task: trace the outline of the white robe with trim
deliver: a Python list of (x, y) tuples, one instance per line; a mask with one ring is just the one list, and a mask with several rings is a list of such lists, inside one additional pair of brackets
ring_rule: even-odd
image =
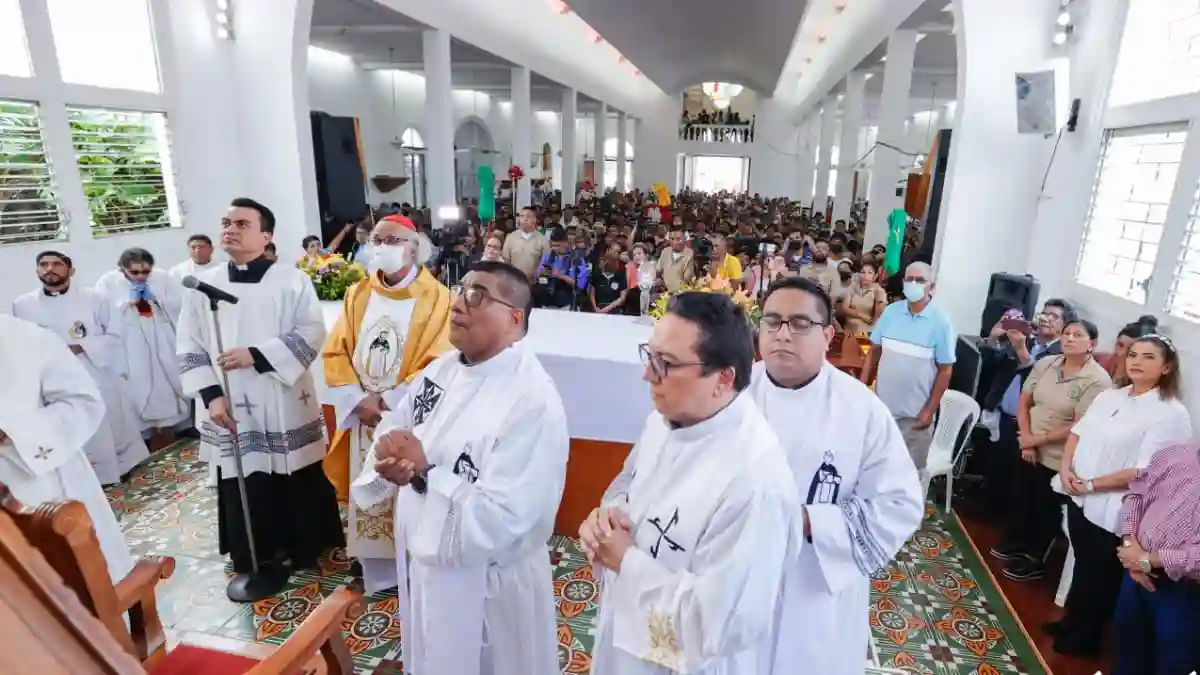
[(112, 580), (115, 584), (132, 570), (133, 562), (124, 536), (82, 448), (99, 426), (104, 416), (104, 405), (94, 381), (78, 359), (73, 358), (65, 343), (48, 330), (17, 318), (0, 315), (0, 370), (6, 374), (5, 385), (0, 391), (0, 429), (9, 437), (0, 443), (0, 479), (22, 504), (33, 507), (49, 501), (76, 500), (84, 505), (91, 519)]
[(77, 356), (99, 388), (105, 405), (105, 415), (95, 434), (84, 444), (84, 450), (101, 484), (119, 483), (120, 477), (149, 456), (138, 419), (123, 391), (127, 383), (122, 377), (125, 358), (119, 322), (112, 320), (112, 307), (103, 297), (84, 287), (71, 287), (66, 293), (49, 297), (41, 288), (21, 296), (13, 302), (13, 315), (47, 329), (69, 344), (78, 344), (84, 351)]
[[(327, 332), (311, 278), (292, 266), (273, 264), (258, 283), (232, 283), (226, 265), (205, 272), (200, 279), (239, 298), (238, 304), (219, 303), (219, 315), (224, 349), (256, 347), (274, 369), (262, 374), (252, 367), (228, 371), (229, 405), (238, 427), (238, 439), (245, 475), (260, 472), (288, 475), (323, 459), (326, 450), (325, 425), (309, 367), (318, 356)], [(177, 351), (183, 386), (188, 396), (199, 398), (199, 392), (209, 386), (225, 387), (216, 363), (219, 353), (209, 301), (202, 293), (186, 293), (180, 318)], [(219, 460), (222, 477), (236, 476), (232, 434), (212, 423), (206, 409), (198, 410), (198, 427), (201, 433), (201, 455), (211, 462)]]
[(749, 393), (779, 437), (796, 480), (794, 488), (810, 522), (811, 540), (787, 566), (772, 669), (761, 672), (782, 675), (809, 672), (825, 675), (861, 675), (867, 661), (868, 639), (869, 578), (885, 567), (919, 526), (924, 513), (924, 499), (918, 474), (898, 428), (886, 405), (859, 381), (826, 363), (815, 379), (800, 389), (779, 388), (768, 379), (763, 361), (755, 364)]
[(113, 322), (119, 322), (125, 353), (124, 373), (127, 382), (126, 393), (140, 419), (143, 429), (172, 427), (191, 418), (191, 403), (183, 393), (175, 351), (177, 326), (181, 305), (182, 287), (163, 270), (155, 268), (147, 280), (154, 299), (151, 303), (153, 317), (142, 317), (132, 302), (132, 285), (120, 270), (112, 270), (101, 277), (93, 288), (113, 305)]
[(686, 428), (674, 428), (658, 413), (652, 414), (621, 472), (604, 496), (603, 505), (622, 509), (630, 519), (635, 546), (624, 555), (620, 572), (602, 570), (602, 594), (593, 655), (592, 675), (759, 675), (768, 672), (775, 614), (786, 562), (799, 554), (800, 534), (794, 484), (786, 457), (776, 437), (749, 397), (743, 393), (714, 417)]
[(375, 473), (373, 448), (362, 471), (351, 487), (351, 498), (361, 508), (370, 508), (388, 499), (395, 499), (395, 530), (402, 622), (405, 627), (405, 669), (411, 675), (557, 675), (559, 671), (551, 568), (547, 548), (565, 481), (569, 444), (566, 416), (559, 394), (529, 346), (518, 343), (485, 362), (467, 367), (454, 350), (432, 363), (410, 385), (401, 405), (386, 415), (376, 434), (379, 438), (392, 429), (412, 429), (434, 467), (429, 473), (427, 494), (419, 495), (409, 486), (398, 488)]

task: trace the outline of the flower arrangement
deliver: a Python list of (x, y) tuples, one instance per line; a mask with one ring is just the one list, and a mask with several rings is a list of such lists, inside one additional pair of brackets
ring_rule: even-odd
[(739, 290), (735, 291), (727, 279), (718, 276), (714, 278), (705, 278), (686, 285), (675, 293), (663, 294), (649, 307), (647, 314), (657, 321), (665, 315), (671, 298), (683, 292), (706, 292), (721, 293), (731, 298), (736, 305), (742, 308), (752, 326), (757, 326), (761, 315), (761, 308), (745, 291)]
[(312, 279), (318, 298), (323, 301), (341, 301), (347, 290), (356, 283), (366, 277), (366, 271), (360, 264), (347, 262), (341, 254), (319, 255), (315, 260), (303, 259), (296, 265)]
[(521, 180), (525, 175), (523, 168), (519, 165), (515, 164), (510, 166), (507, 173), (510, 179), (515, 182)]

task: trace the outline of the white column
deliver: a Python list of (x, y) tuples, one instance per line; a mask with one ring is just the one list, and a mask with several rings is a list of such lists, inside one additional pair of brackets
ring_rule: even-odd
[(604, 175), (605, 161), (604, 150), (607, 115), (607, 107), (605, 103), (601, 102), (595, 116), (594, 125), (594, 147), (593, 151), (594, 161), (595, 189), (597, 195), (602, 195), (606, 187)]
[(866, 79), (865, 73), (860, 71), (851, 71), (846, 77), (846, 91), (842, 100), (841, 133), (841, 140), (839, 144), (839, 158), (838, 175), (834, 205), (833, 218), (848, 220), (852, 204), (855, 170), (855, 163), (862, 154), (858, 144), (863, 111)]
[(627, 114), (623, 111), (618, 113), (617, 134), (617, 149), (616, 190), (623, 192), (627, 190), (626, 183), (626, 163), (627, 159), (626, 146), (626, 134)]
[(525, 176), (515, 188), (517, 208), (530, 205), (530, 186), (532, 135), (533, 120), (531, 102), (531, 73), (528, 68), (514, 67), (511, 71), (511, 95), (513, 115), (512, 124), (512, 163), (521, 166), (525, 172)]
[[(918, 35), (916, 31), (902, 30), (892, 34), (888, 42), (880, 107), (877, 142), (901, 148), (905, 140), (905, 123), (909, 116), (909, 96), (911, 85), (914, 54)], [(896, 208), (902, 207), (902, 198), (896, 196), (895, 188), (904, 176), (901, 168), (906, 162), (911, 165), (911, 158), (883, 145), (876, 145), (874, 158), (864, 250), (878, 244), (885, 244), (887, 239), (887, 217)]]
[[(626, 158), (626, 179), (631, 190), (636, 188), (636, 183), (637, 177), (635, 172), (636, 164), (635, 156), (639, 122), (638, 118), (627, 118), (626, 123), (626, 135), (627, 139), (631, 139), (633, 154)], [(663, 184), (670, 184), (667, 180)]]
[(834, 141), (837, 111), (837, 98), (835, 94), (831, 94), (823, 102), (820, 120), (819, 137), (819, 151), (813, 204), (814, 214), (826, 212), (826, 206), (829, 189), (829, 183), (832, 160), (832, 149)]
[(562, 192), (562, 207), (575, 204), (578, 192), (577, 188), (578, 176), (578, 160), (576, 156), (577, 138), (577, 91), (572, 88), (567, 88), (562, 93), (562, 112), (560, 120), (561, 128), (562, 179), (560, 188)]
[(440, 230), (444, 222), (439, 213), (440, 208), (457, 205), (455, 190), (453, 131), (453, 105), (452, 94), (450, 36), (449, 32), (438, 29), (423, 30), (422, 38), (425, 84), (425, 144), (426, 186), (432, 226)]
[(815, 139), (815, 132), (819, 124), (819, 111), (813, 111), (800, 122), (799, 135), (797, 145), (797, 179), (796, 198), (803, 204), (808, 204), (812, 202), (814, 193), (814, 175), (816, 164), (816, 153), (817, 143)]

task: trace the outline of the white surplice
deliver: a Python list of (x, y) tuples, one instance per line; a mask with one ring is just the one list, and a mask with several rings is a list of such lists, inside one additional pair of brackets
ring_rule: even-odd
[(569, 446), (566, 416), (558, 391), (529, 346), (518, 343), (485, 362), (467, 366), (453, 350), (428, 366), (410, 386), (400, 406), (386, 414), (376, 433), (378, 438), (395, 428), (409, 429), (420, 439), (433, 469), (429, 471), (427, 494), (419, 495), (411, 487), (397, 488), (375, 473), (373, 448), (350, 494), (361, 509), (395, 498), (395, 534), (402, 623), (405, 628), (405, 669), (412, 675), (554, 675), (558, 674), (556, 618), (548, 544), (564, 485)]
[(174, 266), (168, 271), (168, 275), (178, 282), (182, 282), (183, 278), (187, 276), (194, 276), (198, 278), (202, 273), (217, 267), (223, 267), (222, 263), (212, 260), (208, 264), (201, 265), (195, 262), (189, 258), (189, 259)]
[(48, 295), (42, 288), (20, 296), (13, 302), (13, 315), (46, 328), (69, 344), (79, 345), (83, 351), (77, 355), (99, 388), (105, 405), (105, 415), (95, 434), (85, 443), (84, 450), (101, 483), (106, 485), (120, 482), (120, 477), (149, 456), (138, 421), (122, 390), (126, 384), (121, 375), (124, 369), (125, 357), (119, 322), (111, 320), (112, 306), (101, 296), (88, 288), (71, 286), (64, 294)]
[(925, 506), (918, 474), (898, 428), (886, 405), (858, 380), (826, 363), (814, 380), (799, 389), (778, 388), (767, 375), (764, 362), (755, 363), (749, 393), (780, 439), (796, 481), (794, 488), (810, 523), (811, 538), (787, 567), (772, 669), (760, 672), (781, 675), (809, 672), (824, 675), (861, 675), (867, 661), (868, 633), (869, 576), (886, 566), (920, 524)]
[(714, 675), (760, 675), (768, 671), (775, 613), (787, 560), (798, 556), (801, 543), (794, 483), (786, 457), (775, 435), (745, 392), (713, 417), (689, 427), (675, 428), (658, 413), (652, 414), (621, 472), (605, 494), (603, 505), (622, 509), (630, 519), (635, 544), (622, 558), (620, 573), (604, 570), (592, 670), (593, 675), (657, 675), (671, 673)]
[(112, 270), (101, 277), (93, 288), (112, 304), (114, 321), (119, 322), (125, 353), (126, 393), (144, 429), (172, 427), (190, 418), (192, 414), (191, 402), (183, 393), (175, 350), (177, 326), (181, 305), (183, 288), (163, 270), (154, 268), (147, 282), (154, 299), (149, 303), (153, 316), (143, 317), (133, 301), (132, 285), (121, 270)]
[(0, 372), (5, 373), (5, 385), (0, 390), (0, 428), (8, 437), (0, 443), (0, 479), (25, 506), (34, 506), (48, 501), (75, 500), (81, 502), (88, 511), (112, 580), (116, 583), (132, 570), (133, 564), (125, 538), (82, 448), (104, 418), (104, 405), (93, 379), (78, 359), (73, 358), (65, 343), (48, 330), (17, 318), (0, 315)]
[[(326, 337), (325, 324), (310, 277), (293, 266), (273, 264), (258, 283), (232, 283), (226, 265), (204, 272), (200, 279), (239, 298), (238, 304), (219, 303), (219, 317), (224, 349), (256, 347), (273, 369), (263, 374), (252, 366), (227, 372), (231, 393), (230, 412), (236, 420), (245, 475), (257, 472), (289, 475), (323, 459), (326, 448), (324, 421), (309, 369)], [(215, 364), (219, 353), (209, 301), (202, 293), (185, 293), (179, 325), (178, 361), (185, 393), (196, 398), (207, 387), (225, 387)], [(236, 476), (232, 434), (212, 424), (206, 408), (197, 411), (202, 457), (219, 464), (223, 477)]]

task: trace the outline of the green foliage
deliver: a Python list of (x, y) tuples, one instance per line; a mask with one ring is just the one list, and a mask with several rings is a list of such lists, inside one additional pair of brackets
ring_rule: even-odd
[(93, 231), (98, 234), (171, 227), (168, 196), (162, 171), (162, 157), (152, 113), (122, 112), (87, 109), (69, 109), (68, 113), (74, 146), (91, 218)]
[(37, 114), (37, 107), (31, 103), (8, 101), (0, 101), (0, 243), (16, 243), (52, 239), (60, 236), (61, 222)]

